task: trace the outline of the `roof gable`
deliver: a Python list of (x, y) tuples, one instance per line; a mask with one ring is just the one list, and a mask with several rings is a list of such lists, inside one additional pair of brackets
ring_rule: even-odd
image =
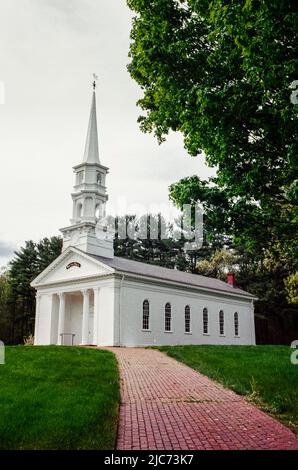
[(113, 273), (115, 270), (111, 267), (100, 261), (93, 258), (89, 255), (75, 248), (71, 247), (64, 252), (40, 274), (34, 280), (31, 285), (34, 287), (38, 287), (44, 285), (70, 281), (78, 279), (85, 279), (96, 276), (102, 276)]

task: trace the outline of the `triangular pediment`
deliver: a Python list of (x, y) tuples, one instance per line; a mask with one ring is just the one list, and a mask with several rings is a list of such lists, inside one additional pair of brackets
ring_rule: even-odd
[(38, 287), (44, 285), (52, 284), (76, 280), (92, 278), (97, 276), (100, 277), (113, 273), (115, 270), (101, 262), (96, 260), (87, 254), (75, 248), (71, 247), (64, 252), (32, 282), (32, 287)]

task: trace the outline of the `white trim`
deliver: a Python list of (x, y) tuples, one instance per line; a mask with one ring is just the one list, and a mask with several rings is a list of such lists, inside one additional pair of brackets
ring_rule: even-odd
[[(70, 246), (63, 252), (43, 271), (32, 281), (31, 286), (34, 287), (38, 287), (42, 285), (48, 285), (39, 283), (64, 260), (70, 253), (74, 253), (90, 261), (104, 269), (108, 270), (108, 274), (115, 274), (115, 269), (106, 264), (101, 262), (102, 261), (97, 260), (92, 256), (80, 250)], [(48, 284), (63, 283), (68, 282), (64, 280), (60, 280), (62, 281), (57, 281)], [(82, 276), (71, 280), (73, 282), (80, 280), (82, 280)], [(88, 276), (85, 278), (97, 277), (101, 276), (97, 274), (98, 275)]]
[(49, 295), (64, 291), (67, 294), (78, 292), (85, 288), (89, 289), (105, 287), (109, 287), (114, 288), (113, 277), (111, 276), (108, 278), (103, 278), (102, 280), (98, 277), (96, 278), (97, 282), (95, 283), (91, 280), (85, 281), (87, 280), (81, 280), (81, 282), (69, 283), (56, 283), (52, 285), (48, 285), (39, 287), (36, 288), (37, 292), (41, 295), (47, 294)]
[[(55, 286), (59, 287), (60, 285), (65, 286), (70, 286), (79, 284), (83, 282), (91, 282), (94, 280), (99, 280), (97, 281), (114, 279), (113, 274), (96, 274), (91, 276), (79, 277), (66, 280), (58, 280), (46, 283), (36, 285), (35, 288), (39, 290), (45, 288), (54, 288)], [(93, 289), (93, 285), (92, 283), (92, 287)]]
[[(119, 270), (116, 268), (112, 268), (107, 264), (98, 260), (92, 256), (74, 247), (69, 247), (41, 273), (32, 281), (31, 286), (35, 288), (48, 285), (64, 284), (68, 282), (74, 283), (79, 281), (97, 278), (114, 274), (116, 277), (125, 275), (127, 279), (137, 280), (141, 282), (158, 284), (162, 287), (163, 285), (172, 286), (176, 289), (180, 289), (184, 291), (184, 295), (186, 294), (185, 289), (189, 289), (189, 296), (191, 296), (191, 291), (202, 292), (208, 295), (211, 293), (218, 295), (222, 298), (222, 297), (239, 299), (240, 302), (250, 302), (257, 299), (256, 297), (243, 295), (238, 293), (223, 291), (213, 288), (209, 288), (202, 286), (196, 286), (182, 282), (173, 281), (167, 280), (129, 273), (129, 272)], [(42, 284), (42, 280), (64, 260), (70, 253), (74, 253), (84, 258), (106, 270), (108, 274), (102, 275), (97, 274), (90, 276), (86, 276), (85, 278), (79, 277), (68, 280), (55, 281)]]

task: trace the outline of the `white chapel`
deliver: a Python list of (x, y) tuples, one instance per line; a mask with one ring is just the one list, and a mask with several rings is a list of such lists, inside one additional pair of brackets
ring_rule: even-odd
[(113, 233), (104, 222), (108, 197), (106, 187), (108, 168), (101, 163), (99, 156), (96, 105), (96, 94), (94, 88), (83, 162), (74, 167), (75, 183), (72, 195), (73, 209), (70, 225), (61, 229), (63, 236), (63, 250), (60, 256), (31, 283), (36, 290), (35, 345), (65, 345), (132, 346), (204, 344), (218, 344), (255, 345), (254, 308), (254, 296), (236, 287), (231, 274), (227, 282), (113, 256)]

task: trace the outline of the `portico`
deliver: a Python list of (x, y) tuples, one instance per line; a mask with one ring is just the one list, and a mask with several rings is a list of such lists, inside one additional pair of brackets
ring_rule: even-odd
[[(42, 311), (46, 306), (51, 313), (49, 324), (50, 328), (49, 343), (61, 345), (98, 345), (98, 323), (100, 287), (86, 288), (71, 291), (69, 290), (55, 292), (45, 295), (39, 295), (37, 298), (37, 307), (38, 317), (43, 317)], [(39, 322), (36, 322), (35, 329), (35, 337), (40, 336), (39, 329)]]
[(52, 303), (55, 311), (55, 305), (58, 311), (57, 313), (58, 321), (55, 322), (53, 317), (52, 323), (53, 333), (52, 331), (53, 338), (57, 338), (54, 344), (64, 345), (79, 344), (84, 345), (97, 344), (97, 311), (99, 288), (90, 289), (85, 288), (79, 291), (67, 292), (60, 292), (51, 295), (56, 298), (53, 298)]

